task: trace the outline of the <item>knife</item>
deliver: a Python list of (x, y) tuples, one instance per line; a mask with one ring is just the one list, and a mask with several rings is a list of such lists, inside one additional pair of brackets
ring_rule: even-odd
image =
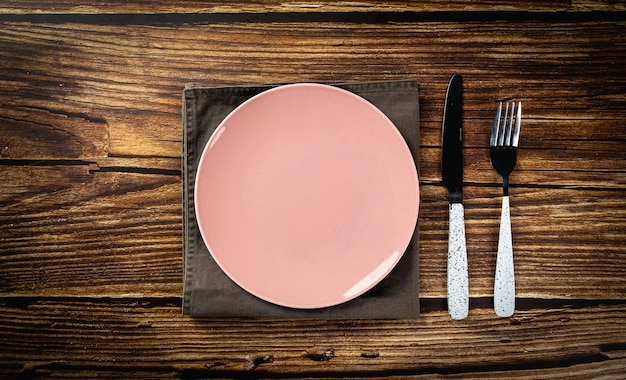
[(469, 302), (468, 270), (464, 219), (463, 192), (463, 147), (462, 134), (463, 100), (462, 75), (454, 74), (450, 80), (446, 96), (443, 119), (442, 142), (442, 179), (449, 192), (449, 225), (448, 248), (447, 283), (448, 297), (448, 310), (451, 318), (457, 320), (466, 318), (468, 314)]

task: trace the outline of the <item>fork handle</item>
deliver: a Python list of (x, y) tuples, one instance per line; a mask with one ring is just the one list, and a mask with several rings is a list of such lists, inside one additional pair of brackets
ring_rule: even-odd
[(448, 293), (448, 307), (449, 313), (452, 319), (458, 320), (466, 318), (468, 314), (469, 304), (468, 270), (464, 221), (464, 207), (462, 203), (452, 203), (449, 207), (449, 228), (448, 251), (447, 285)]
[(509, 196), (505, 195), (502, 199), (502, 205), (501, 218), (496, 266), (494, 292), (494, 308), (497, 315), (501, 317), (507, 317), (513, 315), (515, 308), (515, 290), (514, 267), (510, 215)]

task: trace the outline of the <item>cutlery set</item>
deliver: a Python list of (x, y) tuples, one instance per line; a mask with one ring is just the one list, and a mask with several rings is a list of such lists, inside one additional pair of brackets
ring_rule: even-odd
[[(449, 224), (447, 277), (448, 307), (451, 318), (458, 320), (466, 318), (468, 314), (469, 302), (468, 270), (464, 218), (463, 193), (463, 158), (462, 117), (463, 98), (462, 75), (456, 74), (451, 77), (447, 92), (444, 109), (442, 139), (442, 180), (449, 193)], [(496, 266), (494, 292), (494, 308), (497, 315), (503, 317), (512, 316), (515, 308), (515, 289), (513, 255), (508, 188), (510, 175), (516, 165), (516, 156), (519, 139), (522, 107), (520, 103), (511, 102), (504, 105), (500, 102), (497, 109), (490, 140), (490, 159), (493, 167), (502, 178), (503, 188), (501, 219)]]

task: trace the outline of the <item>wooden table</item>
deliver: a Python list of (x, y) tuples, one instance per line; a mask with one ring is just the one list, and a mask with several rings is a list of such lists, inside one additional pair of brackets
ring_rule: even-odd
[[(230, 1), (226, 2), (80, 2), (72, 0), (45, 3), (14, 0), (0, 4), (0, 376), (67, 377), (367, 377), (412, 375), (418, 378), (623, 378), (626, 370), (626, 5), (625, 1), (508, 1), (477, 4), (473, 1), (355, 2)], [(420, 86), (421, 147), (420, 276), (421, 317), (409, 320), (195, 319), (181, 315), (182, 278), (181, 203), (181, 91), (187, 82), (227, 85), (262, 83), (389, 80), (416, 79)], [(471, 297), (469, 318), (452, 321), (446, 310), (447, 193), (440, 179), (441, 125), (446, 85), (455, 71), (465, 78), (465, 198)], [(524, 102), (521, 145), (510, 191), (518, 294), (516, 314), (510, 318), (495, 317), (492, 299), (501, 192), (500, 179), (490, 165), (487, 146), (497, 99), (512, 99)]]

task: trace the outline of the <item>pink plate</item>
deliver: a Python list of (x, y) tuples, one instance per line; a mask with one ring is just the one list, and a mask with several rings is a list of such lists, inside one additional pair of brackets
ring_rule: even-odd
[(389, 119), (373, 105), (355, 94), (335, 87), (318, 84), (294, 84), (274, 88), (253, 97), (233, 111), (214, 132), (202, 155), (197, 173), (195, 204), (200, 232), (215, 261), (234, 282), (257, 297), (279, 305), (296, 308), (315, 308), (336, 305), (359, 296), (380, 282), (395, 266), (408, 246), (417, 222), (419, 199), (417, 171), (411, 154), (402, 136)]

